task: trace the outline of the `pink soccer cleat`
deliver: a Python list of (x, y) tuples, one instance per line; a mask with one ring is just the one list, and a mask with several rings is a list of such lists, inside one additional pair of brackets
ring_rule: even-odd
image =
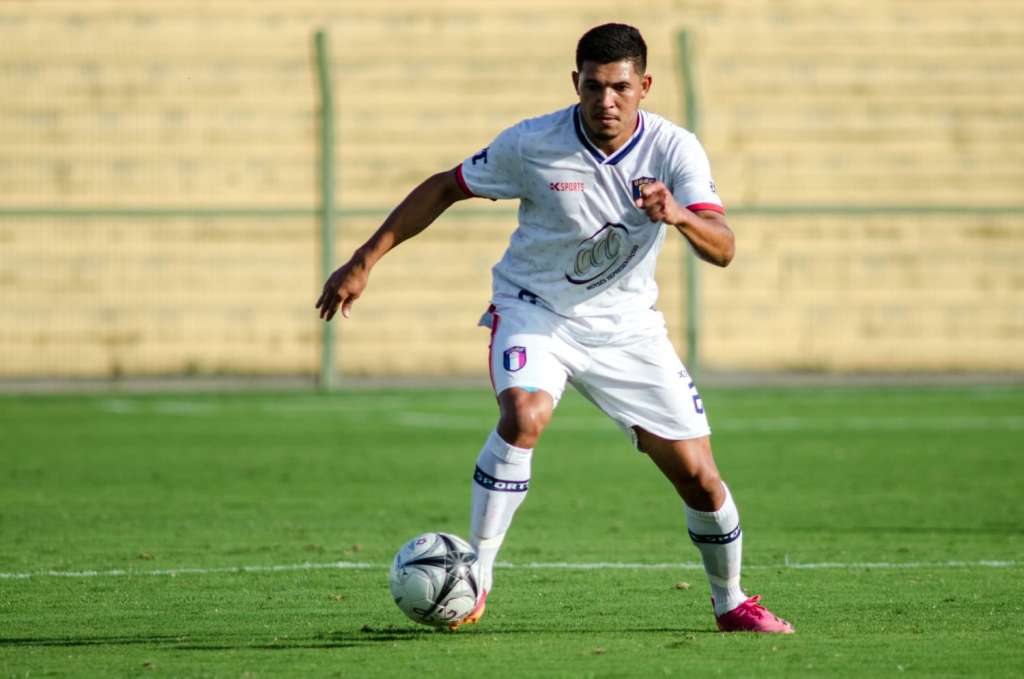
[(747, 632), (793, 634), (795, 630), (790, 623), (778, 617), (759, 604), (761, 596), (757, 595), (750, 598), (734, 609), (716, 618), (718, 629), (723, 632)]
[(452, 624), (448, 625), (449, 630), (454, 631), (458, 630), (461, 626), (469, 624), (475, 624), (481, 619), (485, 611), (486, 605), (486, 599), (488, 594), (487, 590), (483, 590), (479, 600), (473, 610), (464, 618)]

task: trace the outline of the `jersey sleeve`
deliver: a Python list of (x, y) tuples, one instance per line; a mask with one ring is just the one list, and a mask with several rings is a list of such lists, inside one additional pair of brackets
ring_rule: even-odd
[(520, 197), (522, 181), (522, 161), (520, 151), (520, 136), (518, 127), (512, 127), (505, 130), (487, 147), (464, 160), (456, 170), (456, 175), (461, 188), (469, 195), (488, 198), (493, 200)]
[(670, 172), (673, 182), (671, 189), (674, 197), (678, 203), (693, 211), (708, 210), (724, 213), (724, 207), (718, 195), (711, 173), (709, 160), (703, 148), (695, 136), (687, 133), (672, 155)]

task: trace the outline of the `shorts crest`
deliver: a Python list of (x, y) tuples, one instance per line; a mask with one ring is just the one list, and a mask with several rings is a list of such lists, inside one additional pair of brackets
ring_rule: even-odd
[(503, 364), (506, 371), (513, 372), (518, 371), (526, 365), (527, 357), (526, 348), (521, 346), (513, 346), (503, 352)]

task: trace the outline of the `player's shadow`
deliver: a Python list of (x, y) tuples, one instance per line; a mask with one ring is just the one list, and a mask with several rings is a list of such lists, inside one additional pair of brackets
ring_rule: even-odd
[(717, 630), (705, 628), (669, 627), (631, 627), (627, 629), (619, 627), (593, 628), (526, 627), (516, 627), (503, 629), (481, 629), (468, 632), (468, 634), (476, 633), (490, 635), (530, 635), (537, 634), (570, 636), (575, 635), (605, 635), (623, 632), (647, 634), (684, 634), (688, 635), (703, 634), (720, 634)]
[(200, 651), (205, 650), (215, 651), (248, 649), (271, 650), (364, 647), (383, 642), (411, 641), (449, 632), (442, 630), (403, 628), (376, 628), (365, 626), (359, 630), (326, 632), (309, 637), (274, 637), (254, 638), (247, 635), (243, 638), (220, 634), (200, 634), (192, 633), (173, 635), (146, 634), (134, 636), (124, 635), (100, 636), (0, 637), (0, 647), (44, 647), (67, 648), (94, 646), (157, 646), (174, 650)]
[[(357, 630), (340, 630), (321, 633), (311, 637), (233, 638), (223, 634), (141, 635), (42, 637), (0, 637), (0, 647), (44, 647), (67, 648), (95, 646), (153, 646), (182, 651), (282, 650), (297, 649), (331, 649), (361, 647), (371, 647), (376, 644), (423, 640), (441, 635), (456, 643), (471, 640), (480, 634), (491, 636), (510, 636), (542, 634), (568, 635), (605, 634), (621, 631), (613, 628), (591, 629), (554, 627), (497, 627), (470, 629), (454, 633), (444, 629), (365, 626)], [(713, 634), (714, 630), (704, 629), (659, 627), (655, 628), (630, 628), (631, 633), (674, 634)]]
[(151, 635), (129, 636), (118, 635), (106, 637), (97, 636), (67, 637), (24, 637), (0, 638), (0, 647), (63, 647), (141, 645), (165, 645), (183, 641), (190, 638), (179, 635)]
[[(452, 632), (445, 629), (391, 627), (377, 628), (366, 626), (358, 631), (340, 631), (328, 633), (325, 638), (340, 640), (371, 642), (388, 642), (429, 638), (440, 635), (455, 639), (470, 639), (477, 635), (498, 636), (509, 636), (542, 634), (567, 636), (592, 634), (602, 635), (624, 631), (620, 627), (612, 626), (601, 628), (577, 628), (554, 624), (550, 627), (542, 626), (518, 626), (506, 627), (484, 626), (469, 626), (457, 632)], [(629, 632), (634, 633), (665, 634), (718, 634), (717, 630), (709, 628), (667, 627), (630, 627)]]
[(378, 643), (390, 643), (422, 639), (447, 632), (445, 630), (394, 628), (372, 628), (365, 626), (359, 630), (334, 631), (322, 633), (306, 638), (275, 638), (271, 641), (251, 641), (234, 644), (220, 644), (213, 640), (209, 643), (198, 641), (194, 643), (174, 645), (174, 650), (201, 651), (214, 651), (248, 649), (253, 650), (324, 649), (360, 647), (370, 647)]

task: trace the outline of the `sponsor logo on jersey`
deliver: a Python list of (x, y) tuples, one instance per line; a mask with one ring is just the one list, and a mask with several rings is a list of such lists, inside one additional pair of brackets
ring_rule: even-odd
[(632, 179), (631, 181), (632, 189), (632, 196), (634, 201), (640, 199), (641, 195), (641, 190), (643, 186), (658, 181), (653, 177), (649, 177), (645, 176)]
[(549, 182), (549, 188), (551, 191), (560, 192), (568, 191), (569, 192), (583, 192), (585, 188), (584, 182), (580, 182)]
[(586, 285), (589, 290), (608, 282), (624, 270), (640, 248), (637, 244), (630, 247), (627, 228), (621, 224), (606, 223), (597, 233), (580, 243), (565, 275), (568, 281), (577, 285)]
[(488, 160), (488, 153), (489, 147), (485, 147), (485, 148), (475, 155), (471, 157), (471, 164), (475, 166), (478, 161), (482, 161), (483, 164), (487, 164)]
[(503, 352), (503, 364), (506, 371), (513, 372), (518, 371), (526, 365), (527, 357), (526, 348), (521, 346), (513, 346)]

